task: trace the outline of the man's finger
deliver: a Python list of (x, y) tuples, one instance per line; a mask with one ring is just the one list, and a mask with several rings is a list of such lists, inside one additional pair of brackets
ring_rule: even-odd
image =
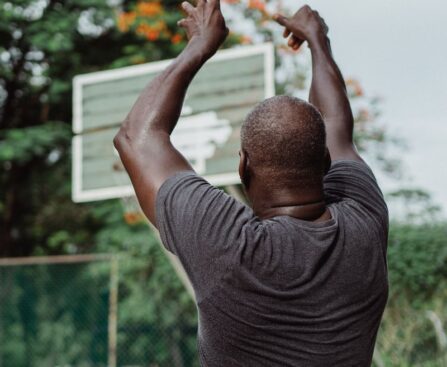
[(204, 7), (206, 2), (206, 0), (197, 0), (197, 7), (200, 8)]
[(288, 46), (295, 50), (296, 50), (302, 45), (304, 41), (300, 39), (295, 36), (291, 36), (289, 39), (288, 44)]
[(210, 0), (208, 1), (210, 5), (211, 5), (217, 9), (220, 9), (220, 0)]
[(186, 19), (182, 19), (178, 21), (177, 24), (178, 26), (184, 28), (186, 25)]
[(288, 46), (293, 48), (296, 43), (294, 38), (293, 36), (289, 38), (288, 42)]
[(294, 36), (295, 41), (295, 45), (293, 47), (294, 50), (298, 50), (304, 42), (305, 41)]
[(299, 42), (295, 44), (292, 48), (292, 49), (296, 51), (300, 48), (303, 43), (303, 41), (297, 41)]
[(285, 28), (283, 33), (283, 37), (286, 38), (291, 34), (291, 31), (287, 28)]
[(181, 5), (184, 11), (189, 15), (191, 15), (195, 9), (193, 5), (186, 1), (183, 1)]
[(289, 19), (286, 17), (278, 13), (274, 15), (273, 14), (273, 18), (276, 22), (285, 27), (287, 27), (289, 23)]

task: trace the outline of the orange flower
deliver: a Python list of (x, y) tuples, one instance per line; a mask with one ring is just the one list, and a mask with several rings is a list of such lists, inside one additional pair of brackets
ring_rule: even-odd
[(256, 9), (264, 13), (266, 12), (266, 7), (265, 3), (261, 0), (249, 0), (249, 2), (248, 7), (252, 9)]
[(160, 32), (158, 30), (152, 29), (145, 33), (147, 39), (150, 41), (157, 41), (160, 36)]
[(176, 34), (171, 37), (171, 43), (175, 45), (180, 43), (182, 40), (182, 36), (180, 34)]
[(136, 29), (136, 33), (140, 35), (144, 35), (148, 30), (148, 25), (146, 24), (140, 24)]
[(252, 38), (246, 35), (242, 35), (240, 38), (241, 45), (242, 44), (251, 44), (253, 42)]
[(162, 12), (162, 5), (158, 2), (139, 2), (137, 5), (137, 9), (139, 14), (143, 16), (150, 17), (152, 17), (158, 15)]
[(149, 40), (152, 41), (158, 40), (162, 35), (167, 36), (169, 36), (169, 32), (168, 34), (167, 29), (166, 23), (160, 20), (154, 23), (150, 23), (150, 24), (145, 22), (140, 24), (136, 29), (136, 33), (139, 35), (143, 36)]
[(152, 24), (152, 29), (157, 30), (160, 32), (166, 30), (166, 23), (164, 21), (160, 20)]
[(361, 108), (358, 113), (358, 119), (361, 121), (367, 121), (369, 120), (371, 116), (369, 111), (365, 108)]
[(127, 32), (134, 21), (135, 21), (136, 17), (136, 13), (134, 12), (123, 12), (118, 15), (117, 25), (119, 30), (122, 32)]
[(345, 81), (346, 85), (348, 86), (354, 84), (356, 81), (352, 78), (347, 78)]
[(348, 78), (346, 81), (346, 83), (347, 87), (351, 90), (354, 95), (355, 96), (359, 97), (364, 95), (363, 89), (362, 88), (360, 84), (357, 80), (352, 78)]
[(151, 41), (156, 41), (160, 36), (160, 30), (157, 29), (147, 24), (141, 24), (136, 28), (136, 33), (146, 38)]
[(124, 218), (125, 222), (129, 225), (135, 225), (140, 223), (144, 221), (144, 217), (141, 213), (135, 212), (125, 212), (124, 214)]
[(363, 96), (364, 94), (363, 90), (359, 84), (354, 90), (355, 95), (358, 97)]

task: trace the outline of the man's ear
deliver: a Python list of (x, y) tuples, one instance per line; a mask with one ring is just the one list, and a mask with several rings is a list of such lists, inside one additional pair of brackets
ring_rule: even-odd
[(328, 149), (329, 148), (326, 148), (325, 159), (324, 175), (327, 175), (331, 167), (332, 162), (330, 153)]
[(245, 187), (247, 190), (249, 186), (250, 177), (249, 170), (249, 160), (248, 155), (245, 151), (241, 149), (239, 152), (240, 159), (239, 166), (239, 174), (241, 181)]

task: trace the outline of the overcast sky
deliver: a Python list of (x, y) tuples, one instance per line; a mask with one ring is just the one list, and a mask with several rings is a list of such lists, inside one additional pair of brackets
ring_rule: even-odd
[[(407, 178), (399, 183), (407, 186), (424, 188), (432, 194), (437, 203), (441, 204), (447, 214), (447, 123), (446, 119), (447, 113), (447, 1), (443, 0), (420, 1), (410, 0), (310, 0), (306, 2), (287, 0), (286, 3), (297, 8), (305, 3), (317, 9), (325, 19), (330, 28), (330, 34), (335, 57), (345, 75), (359, 79), (367, 94), (382, 96), (384, 101), (382, 106), (383, 114), (381, 118), (391, 133), (404, 139), (409, 149), (401, 153), (404, 165), (408, 170)], [(386, 189), (390, 189), (388, 181), (381, 180)]]

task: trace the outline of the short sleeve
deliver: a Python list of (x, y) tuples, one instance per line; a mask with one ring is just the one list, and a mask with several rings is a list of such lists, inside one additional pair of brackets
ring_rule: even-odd
[(156, 220), (162, 241), (167, 250), (178, 256), (193, 286), (199, 302), (204, 299), (231, 269), (246, 240), (249, 223), (255, 218), (251, 209), (220, 190), (211, 185), (192, 171), (179, 173), (169, 178), (161, 187), (158, 193), (156, 203)]
[(329, 203), (333, 202), (348, 201), (356, 203), (359, 206), (380, 226), (383, 232), (387, 232), (388, 226), (388, 210), (382, 193), (372, 171), (366, 163), (355, 161), (341, 160), (343, 161), (334, 161), (329, 171), (324, 180), (324, 187), (326, 199)]

